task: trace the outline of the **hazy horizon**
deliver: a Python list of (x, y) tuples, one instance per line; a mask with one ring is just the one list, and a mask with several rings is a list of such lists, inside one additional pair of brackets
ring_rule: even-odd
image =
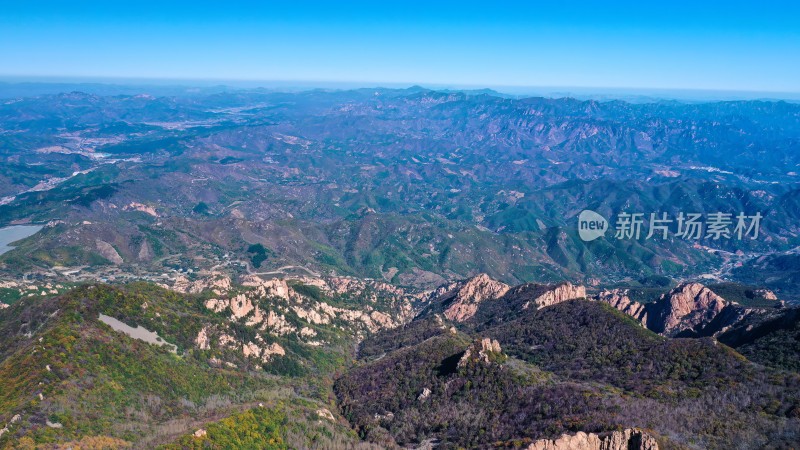
[(731, 92), (800, 93), (800, 30), (793, 21), (800, 13), (799, 5), (714, 1), (701, 4), (683, 1), (660, 5), (626, 1), (606, 6), (583, 1), (564, 5), (536, 2), (510, 2), (491, 7), (475, 2), (350, 2), (338, 5), (312, 1), (280, 3), (235, 2), (221, 8), (213, 2), (71, 2), (51, 1), (5, 5), (0, 22), (0, 57), (4, 62), (0, 75), (7, 77), (80, 77), (191, 80), (303, 80), (289, 83), (352, 83), (474, 87), (567, 86), (571, 89), (704, 90)]
[(155, 78), (42, 76), (0, 76), (0, 97), (5, 94), (4, 86), (28, 87), (38, 95), (65, 91), (58, 87), (65, 86), (67, 90), (96, 86), (112, 92), (141, 90), (144, 94), (149, 89), (157, 90), (182, 89), (188, 90), (197, 89), (244, 90), (263, 89), (267, 90), (293, 92), (318, 89), (331, 90), (374, 89), (406, 89), (416, 87), (433, 90), (474, 91), (490, 90), (499, 94), (517, 97), (536, 96), (551, 98), (573, 97), (578, 99), (623, 100), (672, 100), (696, 102), (711, 101), (759, 100), (776, 101), (800, 101), (800, 92), (758, 91), (712, 89), (681, 89), (636, 87), (574, 86), (521, 86), (444, 84), (421, 82), (343, 81), (307, 80), (263, 80)]

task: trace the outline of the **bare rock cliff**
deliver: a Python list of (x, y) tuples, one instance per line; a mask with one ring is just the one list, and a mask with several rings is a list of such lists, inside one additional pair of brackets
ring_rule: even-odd
[(596, 434), (580, 432), (570, 435), (566, 434), (555, 440), (539, 440), (529, 445), (526, 450), (658, 450), (658, 445), (655, 438), (640, 430), (636, 429), (627, 429), (623, 431), (617, 431), (605, 436), (600, 436)]
[(614, 289), (610, 290), (603, 290), (594, 298), (598, 301), (606, 303), (620, 311), (630, 316), (645, 326), (647, 325), (647, 310), (644, 304), (631, 300), (628, 296), (628, 291), (625, 289)]
[(533, 300), (532, 304), (539, 308), (550, 306), (566, 301), (586, 297), (586, 291), (584, 286), (578, 285), (574, 285), (568, 282), (564, 282), (553, 287), (545, 291)]
[(484, 338), (477, 341), (468, 348), (460, 359), (458, 363), (459, 368), (467, 366), (470, 362), (479, 362), (488, 364), (495, 360), (503, 358), (501, 347), (498, 341), (490, 338)]
[(709, 323), (727, 306), (728, 302), (708, 288), (699, 283), (685, 283), (675, 288), (648, 308), (648, 328), (656, 332), (669, 336), (674, 336), (685, 330), (693, 330), (701, 328)]
[(493, 300), (502, 296), (509, 290), (509, 286), (501, 282), (491, 279), (487, 274), (481, 274), (459, 283), (454, 284), (443, 296), (447, 300), (447, 305), (444, 311), (444, 315), (450, 320), (458, 322), (466, 321), (474, 316), (480, 303), (487, 300)]

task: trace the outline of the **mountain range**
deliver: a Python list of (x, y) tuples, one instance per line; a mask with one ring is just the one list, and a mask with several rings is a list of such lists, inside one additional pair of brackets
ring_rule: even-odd
[(638, 305), (619, 290), (603, 290), (596, 294), (570, 283), (509, 286), (484, 274), (414, 295), (386, 283), (346, 278), (244, 279), (241, 283), (221, 278), (198, 294), (184, 294), (141, 282), (118, 286), (99, 284), (79, 286), (57, 296), (25, 298), (0, 311), (1, 364), (0, 447), (21, 449), (20, 443), (36, 443), (42, 448), (196, 448), (236, 446), (282, 448), (424, 447), (434, 445), (440, 448), (506, 446), (531, 448), (790, 448), (800, 430), (799, 376), (800, 310), (765, 293), (765, 306), (747, 306), (727, 300), (697, 282), (669, 288), (657, 301)]
[[(100, 95), (77, 92), (8, 99), (0, 107), (0, 213), (2, 224), (49, 223), (47, 229), (0, 258), (0, 269), (7, 277), (63, 275), (65, 267), (73, 281), (133, 275), (152, 278), (189, 269), (208, 273), (221, 266), (241, 272), (258, 272), (266, 257), (269, 268), (301, 266), (315, 273), (383, 279), (397, 285), (424, 289), (484, 272), (508, 283), (572, 280), (591, 284), (592, 278), (638, 286), (636, 281), (655, 274), (680, 279), (731, 280), (766, 286), (790, 300), (798, 298), (796, 289), (800, 104), (751, 101), (686, 104), (667, 101), (643, 104), (535, 98), (508, 98), (480, 92), (443, 92), (412, 88), (274, 93), (240, 91), (188, 96)], [(667, 213), (673, 220), (681, 213), (762, 214), (758, 239), (645, 239), (615, 239), (612, 233), (588, 244), (577, 236), (577, 215), (586, 208), (612, 219), (622, 213)], [(256, 265), (247, 249), (256, 243), (270, 251)]]
[[(682, 102), (661, 100), (636, 102), (516, 97), (485, 90), (368, 89), (283, 92), (210, 87), (198, 90), (87, 87), (88, 92), (52, 92), (28, 86), (0, 101), (0, 449), (514, 448), (532, 450), (792, 449), (800, 437), (800, 104), (776, 101)], [(697, 240), (677, 234), (691, 213), (705, 221)], [(643, 233), (626, 238), (619, 223), (641, 213)], [(740, 239), (734, 229), (739, 213), (761, 221)], [(729, 234), (713, 238), (713, 218), (729, 217)], [(593, 241), (580, 232), (582, 211), (593, 218)], [(664, 233), (647, 231), (661, 217), (672, 219)]]

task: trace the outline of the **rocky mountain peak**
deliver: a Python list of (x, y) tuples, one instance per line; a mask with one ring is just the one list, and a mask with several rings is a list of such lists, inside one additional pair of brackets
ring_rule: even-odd
[(479, 274), (479, 275), (455, 284), (444, 296), (447, 302), (447, 306), (444, 312), (445, 317), (452, 321), (461, 322), (465, 321), (474, 316), (480, 303), (487, 300), (494, 300), (504, 295), (510, 288), (508, 285), (493, 279), (486, 274)]
[(678, 286), (658, 300), (654, 306), (654, 313), (650, 315), (648, 326), (655, 331), (668, 335), (674, 335), (686, 329), (694, 329), (707, 324), (728, 305), (727, 301), (702, 284), (694, 282), (690, 282)]
[(578, 285), (574, 285), (568, 282), (563, 282), (558, 284), (546, 285), (532, 283), (522, 284), (511, 289), (506, 295), (509, 299), (511, 303), (524, 310), (531, 308), (536, 309), (554, 305), (566, 301), (586, 297), (586, 291), (584, 286)]

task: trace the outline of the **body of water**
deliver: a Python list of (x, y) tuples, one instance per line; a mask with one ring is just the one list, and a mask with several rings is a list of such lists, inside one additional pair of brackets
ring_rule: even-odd
[(15, 225), (2, 228), (0, 228), (0, 255), (13, 249), (14, 247), (9, 245), (9, 244), (28, 237), (31, 236), (43, 228), (43, 225)]

